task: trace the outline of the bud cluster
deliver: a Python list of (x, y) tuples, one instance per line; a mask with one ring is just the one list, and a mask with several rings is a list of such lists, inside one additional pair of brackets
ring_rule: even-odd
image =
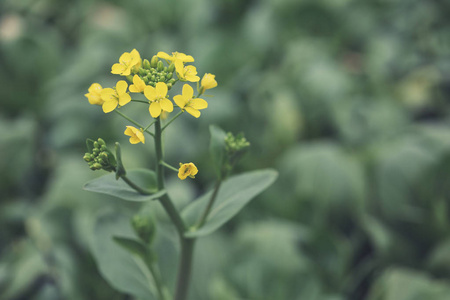
[(240, 133), (235, 136), (230, 132), (228, 132), (225, 138), (225, 144), (227, 153), (231, 154), (232, 155), (238, 152), (242, 152), (246, 148), (250, 146), (250, 144), (246, 139), (243, 134), (244, 133)]
[(91, 153), (85, 153), (83, 158), (88, 164), (91, 170), (100, 170), (102, 169), (109, 172), (115, 171), (117, 165), (116, 160), (114, 156), (111, 151), (109, 151), (103, 139), (99, 138), (97, 141), (88, 140), (88, 147)]
[[(156, 55), (152, 57), (150, 62), (146, 59), (144, 59), (142, 65), (139, 69), (138, 74), (141, 79), (148, 85), (155, 87), (157, 82), (165, 82), (169, 90), (177, 80), (173, 76), (175, 70), (175, 66), (172, 62), (168, 67), (165, 67), (163, 61), (159, 60)], [(133, 82), (131, 75), (126, 78), (131, 82)]]

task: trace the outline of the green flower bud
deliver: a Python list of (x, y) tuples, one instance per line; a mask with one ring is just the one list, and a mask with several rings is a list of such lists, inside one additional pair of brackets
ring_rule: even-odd
[(100, 148), (101, 151), (106, 151), (107, 149), (108, 148), (104, 145), (103, 144)]
[(133, 82), (133, 76), (132, 75), (128, 75), (127, 77), (126, 75), (126, 79), (131, 83)]
[(152, 68), (156, 68), (159, 60), (158, 61), (158, 57), (155, 55), (154, 55), (151, 60), (150, 63), (150, 64)]
[(172, 84), (170, 83), (165, 84), (167, 85), (168, 90), (170, 90), (172, 88)]
[(169, 80), (170, 79), (173, 77), (173, 73), (167, 73), (165, 77)]
[(177, 80), (173, 78), (169, 80), (168, 83), (169, 83), (173, 85), (176, 81)]
[(134, 230), (137, 235), (144, 243), (148, 245), (152, 244), (153, 241), (156, 234), (156, 224), (152, 216), (148, 214), (136, 214), (131, 220), (131, 224)]
[(167, 72), (168, 68), (166, 67), (164, 67), (163, 70), (165, 72)]
[(98, 148), (94, 148), (93, 151), (93, 153), (96, 157), (99, 153), (99, 149)]
[(106, 144), (104, 140), (100, 138), (98, 138), (98, 144), (102, 146), (106, 146)]
[(99, 144), (96, 140), (93, 145), (94, 145), (94, 149), (99, 149)]
[(90, 162), (91, 160), (90, 154), (88, 153), (86, 153), (83, 157), (83, 158), (86, 162)]
[(156, 81), (156, 76), (154, 75), (151, 76), (151, 81), (154, 82)]
[(139, 75), (143, 76), (147, 74), (146, 70), (142, 68), (139, 68)]
[(159, 82), (165, 82), (166, 79), (165, 76), (159, 76), (158, 79)]
[(142, 78), (146, 85), (147, 83), (148, 85), (149, 80), (150, 79), (146, 76)]
[(150, 61), (149, 63), (148, 59), (144, 59), (142, 64), (144, 69), (149, 69), (151, 68)]
[(171, 63), (168, 68), (167, 71), (171, 73), (173, 73), (175, 71), (175, 67), (174, 63)]
[(164, 69), (164, 65), (162, 61), (158, 61), (157, 65), (157, 69), (158, 71), (162, 71)]
[(91, 166), (97, 170), (101, 169), (102, 167), (103, 166), (99, 163), (95, 163)]

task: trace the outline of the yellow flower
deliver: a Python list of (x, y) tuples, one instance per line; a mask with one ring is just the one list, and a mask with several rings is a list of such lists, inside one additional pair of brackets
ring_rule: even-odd
[(134, 93), (142, 93), (144, 90), (146, 86), (145, 82), (137, 75), (134, 75), (133, 80), (133, 85), (130, 85), (129, 90)]
[(102, 104), (102, 108), (105, 113), (108, 113), (114, 110), (118, 105), (123, 106), (131, 101), (131, 96), (126, 92), (128, 85), (124, 80), (120, 80), (122, 81), (117, 82), (115, 89), (110, 88), (106, 88), (102, 90), (101, 95), (101, 99), (105, 102)]
[(171, 56), (164, 52), (158, 52), (157, 55), (157, 57), (161, 58), (174, 63), (177, 61), (181, 61), (182, 63), (189, 62), (194, 62), (194, 58), (192, 56), (177, 52), (172, 52), (172, 56)]
[(135, 49), (133, 49), (130, 53), (126, 52), (121, 55), (119, 59), (119, 63), (117, 63), (112, 66), (111, 73), (114, 74), (119, 74), (123, 76), (127, 76), (131, 74), (131, 72), (136, 72), (139, 68), (141, 65), (142, 60), (141, 59), (139, 52)]
[(136, 144), (140, 142), (143, 142), (141, 143), (145, 144), (145, 138), (142, 131), (132, 126), (126, 126), (127, 129), (126, 129), (124, 133), (125, 135), (130, 136), (130, 138), (129, 140), (131, 144)]
[(147, 99), (152, 103), (150, 103), (149, 112), (154, 119), (161, 115), (161, 111), (172, 112), (173, 110), (173, 106), (172, 102), (168, 99), (166, 97), (168, 90), (167, 85), (163, 82), (158, 82), (155, 88), (151, 86), (147, 86), (144, 90), (144, 94)]
[(101, 97), (102, 87), (101, 85), (97, 83), (93, 83), (88, 90), (90, 92), (84, 95), (88, 98), (90, 104), (95, 105), (102, 105), (104, 101), (103, 100)]
[(217, 83), (215, 79), (215, 75), (208, 73), (206, 73), (203, 77), (201, 81), (201, 86), (200, 90), (202, 94), (206, 89), (211, 89), (217, 86)]
[(201, 79), (197, 76), (197, 71), (195, 67), (195, 66), (190, 65), (188, 66), (184, 66), (182, 61), (179, 60), (174, 63), (178, 78), (182, 81), (198, 82)]
[(195, 176), (198, 172), (198, 170), (196, 166), (191, 162), (192, 163), (188, 163), (184, 164), (180, 163), (180, 169), (179, 167), (178, 177), (182, 180), (186, 179), (189, 175), (190, 178), (195, 178)]
[(208, 104), (204, 99), (198, 98), (193, 98), (194, 91), (192, 87), (188, 84), (184, 84), (182, 91), (182, 95), (178, 95), (174, 96), (174, 101), (182, 110), (186, 110), (188, 113), (197, 118), (198, 118), (201, 114), (199, 110), (207, 108)]

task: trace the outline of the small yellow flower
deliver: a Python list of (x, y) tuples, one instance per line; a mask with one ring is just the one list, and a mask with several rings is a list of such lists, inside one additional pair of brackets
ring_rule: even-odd
[(153, 118), (157, 118), (161, 113), (161, 111), (172, 112), (173, 110), (173, 105), (170, 100), (166, 98), (168, 90), (167, 85), (163, 82), (158, 82), (155, 88), (151, 86), (147, 86), (144, 90), (144, 94), (147, 99), (151, 102), (149, 108), (150, 113)]
[(194, 92), (193, 88), (189, 85), (188, 84), (184, 84), (182, 91), (182, 95), (178, 95), (174, 96), (174, 101), (182, 110), (186, 110), (188, 113), (197, 118), (201, 115), (200, 111), (198, 110), (203, 109), (204, 109), (208, 107), (208, 103), (203, 99), (199, 98), (193, 98)]
[(84, 95), (88, 98), (90, 104), (95, 105), (102, 105), (104, 102), (101, 97), (102, 87), (101, 85), (97, 83), (93, 83), (88, 90), (90, 92)]
[(201, 86), (200, 90), (202, 94), (206, 89), (211, 89), (217, 86), (217, 83), (215, 79), (215, 75), (208, 73), (206, 73), (203, 77), (201, 81)]
[(190, 62), (194, 62), (194, 58), (192, 56), (177, 52), (172, 52), (172, 56), (164, 52), (158, 52), (157, 55), (157, 57), (161, 58), (174, 63), (177, 61), (181, 61), (183, 63)]
[(184, 164), (180, 163), (180, 169), (179, 167), (178, 177), (182, 180), (186, 179), (189, 175), (190, 178), (195, 178), (195, 176), (198, 172), (198, 170), (196, 166), (191, 162), (190, 163), (186, 163)]
[(117, 82), (115, 89), (110, 88), (106, 88), (102, 90), (101, 95), (101, 99), (105, 102), (102, 104), (102, 108), (105, 113), (108, 113), (114, 110), (118, 105), (123, 106), (131, 101), (131, 98), (127, 91), (128, 84), (123, 80)]
[(145, 82), (137, 75), (134, 75), (133, 80), (133, 85), (130, 85), (129, 90), (134, 93), (142, 93), (144, 90), (146, 86)]
[(143, 133), (142, 130), (140, 130), (132, 126), (126, 126), (127, 129), (125, 130), (124, 134), (128, 136), (130, 136), (130, 138), (129, 140), (131, 144), (136, 144), (140, 142), (143, 142), (141, 143), (145, 144), (145, 138)]
[(126, 52), (121, 55), (119, 59), (119, 63), (117, 63), (112, 66), (111, 73), (114, 74), (119, 74), (123, 76), (127, 76), (131, 74), (131, 72), (136, 72), (139, 68), (141, 65), (142, 61), (139, 52), (135, 49), (133, 49), (130, 53)]
[(190, 65), (188, 66), (184, 66), (183, 62), (179, 60), (174, 63), (178, 78), (182, 81), (198, 82), (201, 78), (195, 75), (197, 75), (197, 71), (195, 67), (195, 66)]

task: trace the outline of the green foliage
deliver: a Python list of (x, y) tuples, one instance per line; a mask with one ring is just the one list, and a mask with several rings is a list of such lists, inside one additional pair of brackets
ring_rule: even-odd
[(116, 179), (115, 174), (108, 174), (92, 180), (84, 185), (84, 189), (90, 191), (114, 196), (124, 200), (142, 202), (157, 199), (163, 195), (165, 191), (157, 192), (156, 180), (156, 176), (153, 171), (145, 169), (134, 169), (127, 172), (127, 176), (134, 182), (141, 187), (155, 194), (145, 195), (139, 193), (120, 179)]
[(247, 204), (256, 196), (272, 184), (276, 179), (278, 175), (276, 171), (272, 170), (259, 170), (235, 176), (227, 180), (221, 185), (215, 201), (204, 225), (198, 231), (195, 227), (196, 223), (204, 210), (212, 195), (213, 191), (207, 193), (187, 206), (182, 212), (182, 216), (188, 226), (193, 231), (186, 234), (189, 237), (198, 237), (210, 234), (219, 228), (237, 214)]

